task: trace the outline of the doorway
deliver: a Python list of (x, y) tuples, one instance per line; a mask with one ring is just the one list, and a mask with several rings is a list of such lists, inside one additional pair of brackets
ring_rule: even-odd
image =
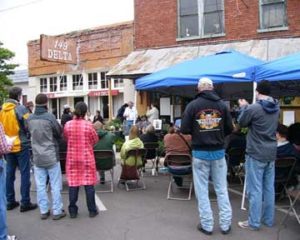
[(103, 118), (107, 119), (108, 117), (109, 119), (109, 111), (108, 100), (108, 96), (103, 96), (101, 97), (102, 103), (101, 107), (102, 107)]
[(74, 109), (76, 105), (78, 102), (84, 102), (84, 97), (74, 97)]

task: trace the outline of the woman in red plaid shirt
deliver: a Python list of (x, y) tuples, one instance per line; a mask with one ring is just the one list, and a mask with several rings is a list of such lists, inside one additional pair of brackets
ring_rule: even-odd
[(95, 202), (95, 191), (94, 186), (97, 182), (96, 167), (93, 149), (93, 145), (97, 143), (98, 139), (98, 136), (91, 122), (84, 120), (84, 118), (87, 112), (87, 105), (83, 102), (78, 102), (75, 107), (74, 119), (66, 123), (64, 130), (64, 135), (67, 141), (67, 152), (66, 171), (69, 188), (69, 213), (71, 218), (77, 218), (78, 209), (77, 204), (79, 187), (84, 185), (85, 189), (88, 209), (90, 217), (95, 217), (98, 213)]

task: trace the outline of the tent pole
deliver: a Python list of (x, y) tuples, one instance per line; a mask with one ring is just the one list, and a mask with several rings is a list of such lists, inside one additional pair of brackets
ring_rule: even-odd
[[(245, 205), (246, 189), (246, 174), (245, 177), (243, 189), (243, 193), (242, 197), (241, 208), (242, 210), (246, 210)], [(256, 92), (257, 82), (254, 81), (253, 84), (253, 96), (252, 103), (254, 104), (256, 101)]]
[(254, 81), (253, 84), (253, 96), (252, 103), (253, 105), (256, 101), (256, 94), (257, 82)]
[[(135, 91), (134, 98), (134, 106), (136, 109), (137, 111), (137, 95), (138, 93), (135, 89), (134, 93)], [(135, 119), (133, 124), (135, 125), (136, 123), (136, 119)]]

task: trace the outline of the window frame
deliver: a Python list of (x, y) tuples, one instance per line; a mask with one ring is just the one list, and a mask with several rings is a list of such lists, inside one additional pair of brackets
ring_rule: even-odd
[[(108, 81), (107, 76), (106, 78), (107, 71), (101, 71), (100, 74), (99, 83), (101, 84), (99, 85), (100, 89), (107, 89), (109, 88)], [(102, 78), (102, 74), (104, 74), (104, 79)], [(104, 87), (102, 87), (103, 85), (104, 82)]]
[(60, 76), (59, 77), (59, 87), (60, 91), (67, 91), (67, 86), (68, 84), (67, 79), (67, 75), (62, 75)]
[[(47, 93), (48, 91), (48, 81), (47, 77), (41, 77), (39, 78), (40, 88), (40, 93)], [(44, 81), (43, 83), (41, 82)]]
[[(87, 73), (88, 81), (88, 89), (90, 90), (94, 89), (98, 89), (98, 73), (96, 72), (89, 72), (91, 73)], [(90, 79), (90, 76), (92, 76), (92, 79)], [(93, 78), (96, 76), (96, 79)]]
[[(258, 32), (266, 32), (277, 31), (288, 30), (288, 26), (287, 5), (287, 1), (285, 0), (278, 0), (278, 2), (276, 3), (263, 3), (263, 0), (259, 0), (259, 27)], [(279, 3), (283, 3), (284, 7), (284, 14), (285, 12), (284, 20), (284, 24), (283, 26), (269, 27), (264, 28), (263, 25), (263, 5), (274, 5)]]
[(122, 78), (113, 78), (113, 88), (116, 89), (120, 89), (124, 88), (124, 79)]
[(183, 41), (190, 40), (207, 38), (218, 37), (222, 37), (226, 35), (225, 16), (225, 0), (221, 0), (222, 2), (222, 11), (223, 15), (221, 20), (222, 20), (223, 27), (223, 31), (222, 33), (208, 34), (204, 34), (204, 14), (205, 16), (204, 7), (204, 1), (206, 0), (197, 0), (198, 4), (198, 20), (199, 32), (198, 30), (199, 36), (184, 37), (180, 36), (180, 21), (181, 17), (180, 12), (180, 0), (177, 0), (177, 36), (176, 41)]
[(57, 92), (58, 88), (57, 80), (57, 76), (52, 76), (50, 77), (49, 78), (49, 92)]
[[(75, 91), (82, 91), (83, 89), (83, 74), (72, 74), (72, 90)], [(75, 81), (79, 83), (77, 84), (75, 84)], [(74, 79), (74, 77), (78, 78), (79, 79)]]

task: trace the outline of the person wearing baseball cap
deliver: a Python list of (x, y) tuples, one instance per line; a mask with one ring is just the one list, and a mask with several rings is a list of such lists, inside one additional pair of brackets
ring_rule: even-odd
[(70, 106), (67, 104), (65, 104), (64, 107), (63, 113), (61, 117), (61, 124), (63, 128), (65, 124), (69, 121), (73, 119), (73, 116), (72, 115)]
[(208, 189), (209, 177), (212, 176), (213, 185), (216, 191), (219, 210), (219, 222), (222, 234), (227, 234), (231, 231), (232, 211), (228, 195), (227, 184), (227, 166), (225, 158), (225, 149), (224, 144), (225, 136), (230, 134), (233, 130), (231, 114), (228, 108), (218, 95), (214, 91), (213, 81), (210, 78), (204, 77), (198, 81), (198, 94), (196, 98), (188, 104), (184, 112), (181, 124), (181, 134), (192, 134), (193, 176), (195, 192), (197, 198), (200, 222), (197, 227), (199, 231), (207, 235), (212, 235), (214, 223), (213, 215), (209, 199)]

